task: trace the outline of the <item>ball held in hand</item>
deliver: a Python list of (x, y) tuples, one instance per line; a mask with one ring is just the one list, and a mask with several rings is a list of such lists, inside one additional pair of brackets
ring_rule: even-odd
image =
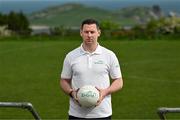
[(84, 107), (91, 107), (96, 105), (99, 98), (99, 91), (94, 87), (96, 86), (86, 85), (82, 87), (81, 87), (77, 93), (77, 98), (80, 105)]

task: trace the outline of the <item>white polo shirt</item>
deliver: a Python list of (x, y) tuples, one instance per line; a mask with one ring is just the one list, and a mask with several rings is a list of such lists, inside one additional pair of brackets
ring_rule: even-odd
[[(117, 58), (115, 54), (111, 51), (99, 45), (93, 53), (88, 52), (83, 49), (82, 44), (81, 46), (68, 53), (65, 58), (61, 75), (62, 80), (63, 79), (71, 79), (71, 85), (73, 89), (77, 89), (85, 85), (92, 85), (102, 89), (108, 88), (110, 85), (110, 80), (109, 76), (113, 79), (119, 78), (123, 77), (121, 75), (120, 66)], [(104, 99), (99, 106), (91, 108), (85, 108), (81, 107), (75, 103), (72, 99), (70, 99), (70, 103), (69, 114), (76, 117), (89, 118), (107, 117), (111, 115), (112, 115), (111, 96), (112, 95), (107, 95)]]

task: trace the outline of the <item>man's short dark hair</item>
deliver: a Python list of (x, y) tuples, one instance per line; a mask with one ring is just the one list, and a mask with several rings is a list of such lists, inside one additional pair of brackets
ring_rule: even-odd
[(81, 29), (83, 29), (83, 26), (86, 24), (90, 25), (91, 24), (96, 24), (97, 29), (100, 29), (100, 26), (97, 20), (93, 19), (85, 19), (83, 22), (82, 20)]

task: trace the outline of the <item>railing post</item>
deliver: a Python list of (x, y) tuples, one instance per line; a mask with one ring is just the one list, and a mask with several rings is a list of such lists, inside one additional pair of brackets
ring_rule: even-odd
[(32, 104), (27, 102), (0, 102), (0, 107), (11, 107), (18, 108), (27, 109), (33, 116), (36, 120), (41, 120), (41, 119), (37, 112), (34, 108)]

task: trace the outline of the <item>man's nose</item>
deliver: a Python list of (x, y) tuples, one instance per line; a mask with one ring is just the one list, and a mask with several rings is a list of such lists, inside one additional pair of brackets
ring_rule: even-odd
[(88, 36), (92, 36), (91, 32), (88, 32)]

